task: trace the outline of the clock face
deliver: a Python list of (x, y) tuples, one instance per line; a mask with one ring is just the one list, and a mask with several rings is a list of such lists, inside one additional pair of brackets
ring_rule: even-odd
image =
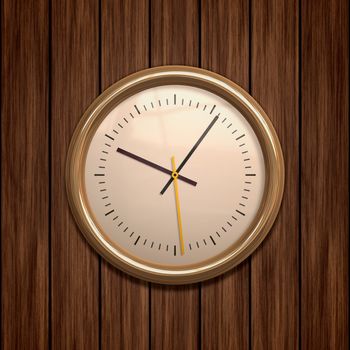
[[(249, 123), (239, 111), (219, 96), (199, 88), (181, 85), (166, 85), (147, 89), (128, 98), (118, 105), (105, 117), (93, 136), (87, 155), (85, 167), (85, 182), (88, 201), (96, 220), (111, 243), (127, 252), (132, 257), (159, 265), (181, 266), (201, 263), (218, 255), (240, 240), (256, 216), (262, 200), (265, 186), (265, 168), (264, 157), (257, 137)], [(178, 173), (191, 181), (184, 181), (180, 176), (163, 191), (164, 186), (173, 179), (171, 174), (159, 170), (156, 166), (172, 171), (172, 157), (174, 157), (176, 170), (184, 162)]]
[(154, 68), (136, 73), (113, 85), (94, 101), (85, 113), (74, 133), (67, 158), (67, 195), (74, 217), (90, 244), (111, 263), (130, 274), (153, 282), (177, 284), (201, 281), (222, 273), (240, 262), (256, 249), (268, 232), (276, 217), (282, 199), (284, 180), (284, 163), (279, 141), (270, 121), (256, 101), (237, 85), (214, 73), (193, 67), (169, 66)]

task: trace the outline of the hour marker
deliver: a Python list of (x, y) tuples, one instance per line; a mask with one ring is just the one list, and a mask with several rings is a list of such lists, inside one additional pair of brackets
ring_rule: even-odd
[(115, 139), (109, 135), (107, 134), (105, 134), (105, 136), (114, 141)]
[(242, 134), (242, 135), (236, 138), (236, 140), (238, 140), (244, 137), (245, 135), (246, 134)]
[(176, 105), (176, 94), (174, 94), (174, 105)]
[(166, 251), (170, 250), (169, 249), (169, 245), (166, 246)]
[(137, 244), (140, 238), (140, 234), (134, 243), (134, 245), (138, 245)]
[(238, 210), (235, 211), (243, 216), (244, 216), (246, 215), (242, 212)]
[(210, 234), (210, 238), (214, 245), (216, 245), (216, 243), (211, 235)]
[(216, 105), (214, 105), (211, 110), (210, 113), (211, 115), (212, 113), (216, 107)]
[(94, 176), (105, 176), (105, 174), (94, 174)]
[(176, 245), (174, 245), (174, 256), (176, 256)]
[(256, 176), (256, 174), (252, 173), (248, 174), (245, 174), (245, 176)]
[(134, 107), (135, 109), (139, 115), (141, 114), (137, 106), (135, 104)]
[(106, 213), (105, 212), (105, 216), (107, 216), (115, 211), (114, 210), (114, 209), (110, 211)]

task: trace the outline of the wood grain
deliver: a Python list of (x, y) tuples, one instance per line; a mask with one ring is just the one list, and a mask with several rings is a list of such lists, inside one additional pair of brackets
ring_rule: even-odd
[(46, 1), (26, 1), (4, 0), (1, 4), (1, 42), (2, 46), (1, 73), (2, 80), (1, 91), (1, 108), (2, 122), (1, 135), (2, 159), (1, 246), (1, 345), (2, 349), (46, 349), (48, 345), (48, 262), (49, 204), (48, 119), (48, 93), (49, 89), (48, 42), (48, 5)]
[[(199, 289), (198, 285), (175, 287), (159, 286), (153, 285), (151, 289), (151, 322), (150, 326), (151, 338), (151, 349), (196, 349), (200, 343)], [(198, 3), (194, 1), (171, 1), (152, 0), (151, 5), (151, 65), (175, 64), (198, 65), (199, 52), (198, 48), (199, 34)]]
[[(250, 258), (226, 274), (208, 282), (202, 284), (201, 307), (202, 349), (249, 349), (249, 344), (250, 280)], [(241, 0), (230, 1), (226, 0), (218, 2), (213, 0), (203, 0), (202, 4), (201, 19), (201, 35), (202, 51), (201, 55), (202, 67), (219, 73), (234, 81), (247, 90), (249, 89), (249, 2)]]
[(302, 79), (302, 142), (301, 157), (302, 165), (301, 194), (301, 233), (302, 241), (301, 252), (302, 258), (301, 273), (301, 346), (306, 349), (348, 349), (349, 344), (348, 283), (349, 236), (348, 217), (349, 204), (348, 179), (348, 153), (349, 141), (348, 137), (349, 115), (349, 63), (348, 59), (349, 41), (349, 1), (322, 1), (318, 2), (316, 7), (312, 1), (302, 2), (302, 41), (301, 45)]
[(150, 39), (151, 49), (151, 66), (168, 65), (183, 65), (198, 66), (199, 62), (199, 19), (198, 14), (199, 6), (196, 0), (167, 0), (163, 1), (159, 0), (151, 0), (151, 35)]
[[(89, 0), (85, 1), (3, 0), (1, 4), (1, 136), (2, 158), (1, 230), (1, 348), (6, 349), (198, 349), (296, 349), (347, 349), (349, 344), (348, 282), (349, 236), (348, 208), (349, 85), (349, 31), (348, 2), (344, 0), (301, 1), (297, 0), (165, 0)], [(165, 64), (201, 65), (224, 75), (251, 91), (273, 121), (282, 144), (286, 168), (286, 185), (281, 211), (271, 232), (251, 258), (227, 274), (202, 284), (175, 287), (150, 285), (125, 275), (105, 262), (91, 249), (74, 223), (67, 203), (64, 174), (67, 150), (74, 128), (85, 109), (102, 90), (126, 75), (140, 69)]]
[[(136, 2), (131, 0), (123, 1), (113, 1), (103, 0), (101, 10), (101, 22), (102, 26), (101, 37), (101, 85), (102, 91), (123, 77), (136, 71), (148, 67), (149, 13), (148, 1), (144, 0)], [(126, 275), (102, 260), (101, 283), (102, 302), (101, 309), (102, 314), (101, 325), (102, 349), (148, 349), (149, 341), (149, 289), (148, 284)]]
[(298, 79), (298, 0), (261, 0), (252, 2), (251, 15), (252, 27), (251, 48), (252, 52), (251, 71), (251, 80), (252, 94), (265, 110), (273, 123), (280, 139), (285, 161), (285, 189), (281, 209), (273, 228), (263, 243), (252, 256), (251, 279), (252, 286), (251, 293), (251, 333), (252, 349), (297, 349), (299, 342), (299, 162), (298, 152), (299, 148)]
[(98, 94), (99, 90), (99, 31), (99, 14), (98, 1), (74, 1), (64, 0), (52, 2), (52, 45), (51, 65), (52, 69), (51, 90), (52, 139), (51, 148), (52, 170), (51, 177), (52, 204), (51, 218), (52, 240), (51, 248), (52, 266), (51, 272), (52, 298), (52, 337), (51, 341), (53, 349), (96, 349), (99, 344), (99, 275), (98, 256), (90, 247), (75, 224), (68, 206), (65, 187), (65, 164), (68, 147), (74, 129), (84, 111)]

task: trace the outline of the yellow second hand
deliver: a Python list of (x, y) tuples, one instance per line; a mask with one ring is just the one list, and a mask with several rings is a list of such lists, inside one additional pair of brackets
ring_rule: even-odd
[(173, 182), (174, 184), (175, 195), (177, 214), (179, 232), (181, 255), (184, 255), (184, 243), (183, 238), (182, 223), (180, 207), (179, 195), (178, 184), (177, 177), (178, 179), (178, 174), (176, 171), (175, 157), (173, 155), (171, 159), (172, 165), (172, 169), (173, 171), (172, 176), (174, 180)]

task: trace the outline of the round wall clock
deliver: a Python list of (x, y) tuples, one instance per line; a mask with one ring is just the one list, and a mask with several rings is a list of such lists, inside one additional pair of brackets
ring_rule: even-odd
[(80, 228), (92, 246), (107, 260), (127, 273), (152, 282), (175, 284), (196, 282), (210, 278), (226, 271), (239, 263), (255, 250), (265, 237), (275, 220), (282, 198), (284, 183), (284, 165), (280, 144), (271, 122), (256, 101), (246, 92), (228, 79), (203, 69), (181, 66), (166, 66), (145, 70), (129, 76), (110, 87), (93, 102), (80, 121), (72, 138), (67, 161), (67, 192), (73, 214)]

